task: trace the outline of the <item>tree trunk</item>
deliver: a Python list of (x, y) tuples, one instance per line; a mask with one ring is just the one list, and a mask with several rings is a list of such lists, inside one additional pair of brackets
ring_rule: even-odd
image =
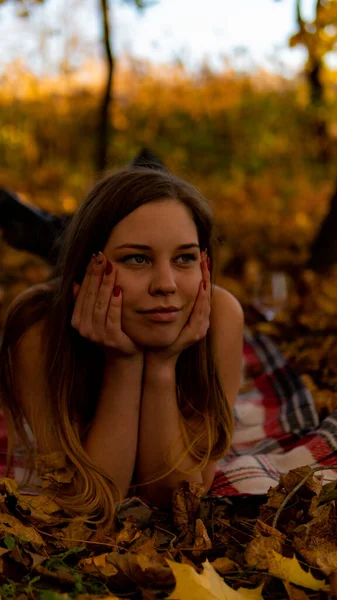
[(336, 189), (331, 199), (329, 210), (320, 227), (311, 247), (311, 255), (307, 264), (307, 268), (323, 273), (329, 269), (332, 265), (337, 263), (337, 184)]
[(97, 131), (97, 147), (95, 159), (96, 168), (99, 173), (108, 167), (107, 158), (107, 154), (109, 142), (109, 134), (112, 130), (111, 115), (113, 103), (113, 79), (115, 63), (115, 59), (113, 55), (111, 44), (111, 35), (109, 19), (109, 0), (100, 0), (103, 29), (103, 38), (107, 68), (107, 76), (103, 92), (99, 110), (98, 126)]

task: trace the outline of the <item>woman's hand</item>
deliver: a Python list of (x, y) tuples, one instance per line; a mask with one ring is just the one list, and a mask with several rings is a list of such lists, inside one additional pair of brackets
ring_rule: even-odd
[(116, 356), (129, 357), (143, 354), (143, 348), (137, 344), (122, 331), (121, 324), (122, 294), (120, 287), (115, 285), (117, 272), (116, 265), (111, 264), (100, 251), (97, 256), (93, 256), (87, 268), (82, 284), (74, 284), (74, 290), (75, 304), (71, 324), (83, 337), (102, 346), (106, 349), (111, 349)]
[(169, 362), (175, 363), (181, 352), (198, 341), (205, 337), (210, 324), (210, 317), (211, 303), (210, 294), (211, 288), (210, 273), (207, 264), (207, 258), (206, 253), (202, 252), (201, 268), (202, 276), (197, 297), (196, 299), (189, 319), (181, 331), (178, 337), (170, 346), (154, 352), (148, 351), (145, 352), (145, 360), (146, 364), (161, 364)]

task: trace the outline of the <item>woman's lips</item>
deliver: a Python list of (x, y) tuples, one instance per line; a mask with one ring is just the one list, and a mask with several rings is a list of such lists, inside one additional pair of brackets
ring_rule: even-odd
[(161, 311), (163, 312), (157, 311), (159, 312), (151, 312), (143, 313), (149, 320), (157, 322), (171, 322), (175, 321), (179, 312), (180, 311), (173, 311), (167, 312)]

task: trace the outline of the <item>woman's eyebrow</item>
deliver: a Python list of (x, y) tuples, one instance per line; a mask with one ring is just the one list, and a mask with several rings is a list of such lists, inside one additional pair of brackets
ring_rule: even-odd
[[(135, 244), (122, 244), (124, 245), (117, 246), (114, 250), (125, 248), (133, 248), (145, 250), (149, 250), (153, 249), (151, 247), (147, 245)], [(182, 244), (175, 249), (179, 250), (181, 249), (198, 248), (199, 250), (200, 246), (198, 244), (194, 243), (189, 243), (187, 244)]]

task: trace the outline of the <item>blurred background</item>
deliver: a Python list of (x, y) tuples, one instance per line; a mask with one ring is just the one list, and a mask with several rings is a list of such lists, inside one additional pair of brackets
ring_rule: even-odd
[[(151, 149), (170, 170), (195, 184), (211, 200), (216, 214), (220, 246), (216, 264), (217, 282), (231, 291), (244, 304), (247, 322), (262, 324), (263, 330), (284, 340), (289, 336), (337, 331), (337, 277), (335, 267), (337, 254), (337, 0), (89, 0), (0, 0), (0, 186), (13, 191), (31, 206), (57, 215), (71, 214), (82, 201), (91, 184), (103, 170), (126, 165), (145, 147)], [(23, 289), (51, 276), (53, 266), (35, 254), (13, 248), (6, 238), (6, 207), (0, 204), (1, 259), (0, 286), (0, 327), (11, 300)]]

